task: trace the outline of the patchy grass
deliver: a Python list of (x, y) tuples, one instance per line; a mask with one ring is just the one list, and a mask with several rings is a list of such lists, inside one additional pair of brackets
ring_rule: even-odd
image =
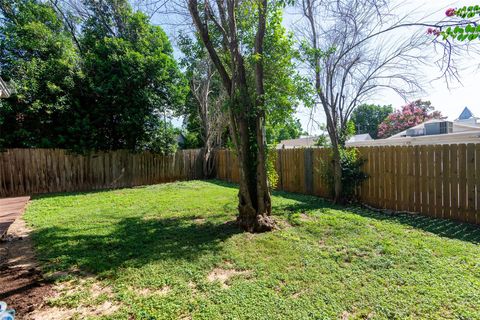
[[(60, 310), (91, 310), (82, 317), (110, 319), (411, 319), (480, 319), (480, 229), (468, 225), (416, 216), (379, 214), (360, 208), (339, 208), (314, 197), (277, 192), (273, 198), (274, 212), (283, 229), (274, 232), (253, 235), (241, 232), (232, 224), (236, 213), (236, 187), (217, 181), (208, 182), (192, 181), (137, 188), (87, 193), (50, 195), (34, 199), (24, 217), (34, 229), (33, 239), (45, 272), (57, 281), (60, 293), (49, 302), (50, 307)], [(110, 307), (105, 314), (91, 311), (104, 308), (106, 301)]]

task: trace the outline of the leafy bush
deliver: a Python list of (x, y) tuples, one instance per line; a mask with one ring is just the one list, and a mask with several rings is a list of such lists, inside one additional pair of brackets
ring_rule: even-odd
[[(347, 149), (341, 149), (340, 153), (342, 172), (342, 197), (344, 201), (349, 202), (356, 201), (356, 192), (364, 180), (368, 179), (368, 175), (362, 171), (362, 167), (366, 160), (358, 156), (358, 150), (354, 148)], [(333, 162), (329, 161), (323, 164), (322, 176), (327, 182), (333, 196), (334, 193), (334, 177)], [(329, 159), (333, 159), (331, 155)]]
[(267, 178), (269, 183), (270, 189), (274, 189), (277, 187), (279, 178), (278, 174), (276, 170), (275, 165), (277, 157), (277, 150), (275, 149), (271, 149), (267, 151), (266, 168), (267, 166)]

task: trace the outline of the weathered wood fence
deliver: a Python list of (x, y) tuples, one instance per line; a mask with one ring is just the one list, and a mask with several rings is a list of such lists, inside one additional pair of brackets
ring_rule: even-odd
[(127, 151), (98, 152), (87, 155), (72, 154), (60, 149), (8, 149), (0, 153), (0, 197), (6, 197), (44, 193), (78, 191), (146, 185), (181, 180), (202, 179), (201, 150), (182, 150), (173, 155), (160, 155), (149, 153), (131, 153)]
[[(363, 147), (358, 148), (360, 155), (367, 160), (363, 169), (370, 176), (357, 191), (361, 201), (374, 207), (402, 211), (418, 212), (428, 216), (446, 218), (480, 224), (480, 144), (458, 144), (458, 145)], [(203, 179), (201, 150), (182, 150), (173, 155), (166, 156), (147, 153), (131, 153), (127, 151), (99, 152), (86, 155), (71, 154), (64, 150), (54, 149), (9, 149), (0, 153), (0, 197), (5, 197), (45, 193), (78, 191), (146, 185), (180, 180)], [(277, 188), (284, 191), (315, 195), (329, 198), (330, 193), (322, 172), (325, 163), (330, 162), (329, 149), (311, 148), (309, 149), (286, 149), (278, 150), (275, 164), (279, 179)], [(239, 180), (238, 164), (234, 151), (218, 150), (216, 154), (216, 174), (218, 179), (234, 182)]]
[[(367, 160), (363, 170), (370, 176), (357, 191), (361, 201), (374, 207), (402, 211), (416, 212), (433, 217), (444, 218), (480, 224), (480, 144), (461, 144), (454, 145), (366, 147), (357, 148), (361, 156)], [(329, 150), (321, 148), (311, 149), (287, 149), (277, 150), (276, 169), (279, 176), (278, 190), (315, 195), (323, 197), (330, 197), (329, 188), (322, 177), (323, 163), (329, 162)], [(238, 168), (234, 153), (226, 150), (220, 150), (217, 159), (217, 178), (238, 183)]]

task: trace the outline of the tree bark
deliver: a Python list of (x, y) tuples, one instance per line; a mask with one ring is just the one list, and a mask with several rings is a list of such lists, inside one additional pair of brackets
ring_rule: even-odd
[(332, 146), (333, 152), (332, 156), (334, 181), (334, 203), (341, 203), (343, 202), (342, 193), (342, 172), (341, 159), (339, 146), (333, 147), (333, 144)]
[[(238, 2), (234, 0), (226, 0), (226, 9), (221, 0), (217, 7), (220, 17), (220, 22), (215, 20), (213, 25), (220, 26), (223, 37), (224, 49), (229, 50), (229, 68), (225, 66), (220, 56), (210, 38), (207, 21), (203, 20), (198, 10), (198, 2), (194, 0), (189, 0), (189, 8), (193, 21), (208, 52), (221, 78), (229, 97), (230, 131), (236, 150), (239, 164), (240, 181), (239, 186), (239, 198), (237, 222), (240, 227), (249, 232), (263, 232), (271, 230), (276, 226), (271, 216), (271, 202), (266, 170), (266, 147), (264, 133), (263, 88), (263, 62), (257, 62), (255, 73), (257, 98), (253, 99), (249, 94), (249, 90), (243, 56), (240, 49), (235, 13)], [(266, 1), (262, 0), (259, 7), (259, 18), (255, 49), (256, 53), (262, 54), (266, 20)], [(213, 12), (204, 15), (204, 19), (214, 19)], [(206, 1), (205, 8), (209, 8), (210, 4)], [(229, 74), (226, 70), (231, 70)]]

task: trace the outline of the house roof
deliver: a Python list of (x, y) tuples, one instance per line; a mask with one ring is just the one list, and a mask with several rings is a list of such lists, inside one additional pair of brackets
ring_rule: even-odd
[(373, 139), (368, 133), (366, 134), (359, 134), (352, 137), (348, 140), (348, 142), (352, 142), (365, 141), (373, 140)]
[(381, 139), (368, 141), (352, 142), (346, 142), (347, 147), (379, 146), (391, 146), (396, 145), (400, 146), (417, 145), (426, 145), (447, 144), (470, 143), (480, 143), (480, 131), (478, 127), (475, 130), (456, 132), (448, 134), (428, 135), (409, 137), (401, 137), (394, 139)]
[[(471, 131), (479, 131), (480, 127), (479, 126), (471, 125), (465, 123), (459, 122), (457, 122), (458, 118), (457, 120), (453, 122), (453, 133)], [(399, 138), (407, 136), (406, 135), (407, 130), (416, 129), (423, 129), (425, 126), (425, 124), (440, 122), (444, 122), (446, 120), (442, 119), (433, 119), (422, 123), (403, 131), (391, 136), (391, 137), (385, 139), (394, 139)]]
[(460, 115), (457, 120), (466, 120), (475, 117), (471, 111), (468, 107), (465, 107), (461, 114)]
[(314, 146), (318, 138), (318, 137), (314, 136), (311, 136), (307, 137), (302, 137), (297, 139), (293, 139), (283, 140), (277, 145), (277, 149), (285, 148), (306, 147), (310, 147)]
[(407, 136), (406, 135), (407, 130), (423, 129), (425, 125), (426, 124), (438, 122), (443, 122), (444, 120), (437, 119), (433, 119), (424, 122), (408, 129), (398, 133), (387, 138), (385, 139), (393, 139), (403, 137)]

